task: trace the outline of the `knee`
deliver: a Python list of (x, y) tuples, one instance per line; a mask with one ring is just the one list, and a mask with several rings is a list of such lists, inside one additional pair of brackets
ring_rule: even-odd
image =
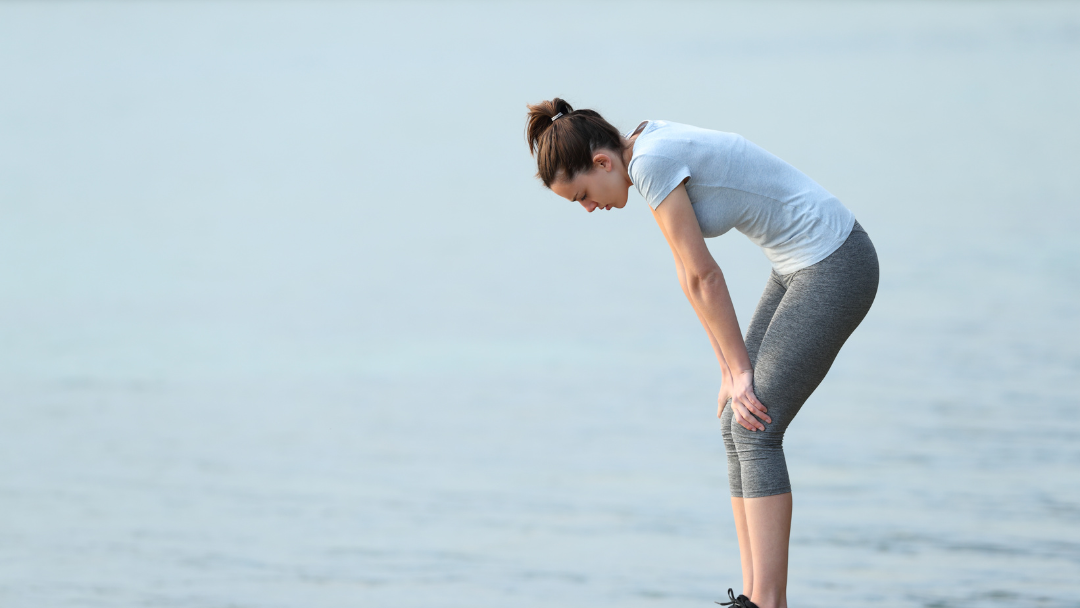
[(721, 434), (725, 445), (728, 450), (733, 450), (734, 446), (731, 427), (733, 418), (731, 410), (730, 400), (720, 415), (721, 430)]
[(729, 426), (728, 431), (731, 437), (731, 441), (736, 450), (742, 452), (764, 450), (777, 450), (782, 449), (784, 430), (777, 421), (770, 423), (762, 422), (766, 429), (752, 431), (748, 430), (733, 420)]

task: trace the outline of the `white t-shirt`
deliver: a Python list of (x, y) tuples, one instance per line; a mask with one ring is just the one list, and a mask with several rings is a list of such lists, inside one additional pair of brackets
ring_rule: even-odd
[(737, 134), (716, 131), (665, 121), (649, 121), (636, 139), (628, 171), (633, 184), (654, 210), (687, 176), (686, 188), (704, 237), (715, 237), (735, 228), (763, 249), (778, 274), (789, 274), (822, 260), (840, 247), (849, 235), (856, 218), (838, 199), (800, 171)]

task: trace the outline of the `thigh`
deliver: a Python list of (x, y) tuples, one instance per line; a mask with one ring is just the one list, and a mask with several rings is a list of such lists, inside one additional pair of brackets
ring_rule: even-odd
[(773, 414), (771, 401), (782, 407), (794, 406), (787, 421), (823, 380), (843, 344), (865, 316), (876, 294), (878, 276), (876, 256), (867, 257), (865, 246), (858, 243), (866, 234), (861, 232), (852, 248), (837, 250), (839, 254), (798, 272), (787, 281), (787, 288), (761, 341), (755, 367), (755, 393)]
[(752, 368), (756, 366), (756, 361), (761, 344), (771, 322), (774, 314), (781, 302), (786, 290), (779, 276), (772, 271), (762, 295), (756, 307), (746, 332), (745, 343)]

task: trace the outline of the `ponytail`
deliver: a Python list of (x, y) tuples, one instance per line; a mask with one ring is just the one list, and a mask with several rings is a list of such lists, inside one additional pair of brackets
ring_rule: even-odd
[(588, 109), (574, 110), (563, 98), (554, 99), (527, 106), (528, 114), (525, 135), (531, 153), (537, 160), (538, 170), (537, 175), (548, 189), (557, 179), (568, 181), (573, 179), (577, 174), (591, 170), (593, 165), (592, 157), (596, 150), (605, 149), (620, 153), (623, 149), (621, 133), (598, 113)]

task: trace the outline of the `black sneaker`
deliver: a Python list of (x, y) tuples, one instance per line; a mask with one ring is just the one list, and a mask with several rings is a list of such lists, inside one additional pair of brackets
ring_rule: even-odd
[(733, 608), (758, 608), (757, 605), (750, 601), (750, 599), (744, 595), (735, 596), (732, 589), (730, 587), (728, 591), (729, 602), (714, 602), (722, 606), (730, 606)]

